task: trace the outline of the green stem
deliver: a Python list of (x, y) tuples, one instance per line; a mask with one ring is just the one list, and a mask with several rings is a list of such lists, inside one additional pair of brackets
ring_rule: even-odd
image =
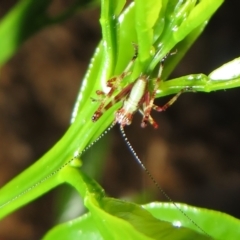
[(156, 97), (160, 97), (178, 93), (183, 88), (191, 86), (194, 91), (200, 92), (204, 92), (208, 93), (214, 91), (229, 89), (233, 88), (240, 87), (240, 78), (225, 80), (213, 80), (211, 79), (207, 76), (203, 74), (193, 74), (185, 76), (166, 81), (163, 81), (160, 83), (159, 92)]
[(87, 119), (91, 119), (92, 111), (88, 111), (83, 107), (82, 111), (88, 114), (81, 117), (82, 114), (78, 115), (76, 120), (58, 143), (34, 164), (3, 187), (0, 191), (0, 218), (2, 218), (11, 212), (17, 209), (48, 191), (54, 187), (62, 183), (67, 180), (59, 180), (59, 172), (63, 169), (66, 164), (73, 160), (77, 152), (81, 155), (82, 150), (98, 135), (112, 122), (112, 117), (109, 117), (109, 114), (113, 116), (114, 108), (107, 114), (100, 119), (97, 123), (93, 123)]

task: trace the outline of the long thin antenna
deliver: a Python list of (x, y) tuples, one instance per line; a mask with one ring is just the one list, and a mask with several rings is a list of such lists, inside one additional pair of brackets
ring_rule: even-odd
[(137, 154), (126, 135), (124, 128), (121, 124), (120, 127), (121, 134), (124, 140), (134, 157), (134, 158), (152, 181), (157, 188), (169, 202), (171, 202), (183, 215), (184, 216), (196, 227), (206, 235), (211, 238), (213, 238), (205, 231), (194, 221), (174, 202), (162, 188), (154, 178), (150, 172), (143, 163)]
[(25, 190), (19, 194), (15, 197), (11, 199), (2, 205), (1, 204), (0, 209), (4, 207), (12, 202), (16, 201), (15, 200), (29, 192), (38, 186), (43, 183), (47, 180), (52, 177), (59, 172), (65, 167), (71, 163), (74, 160), (78, 158), (84, 153), (88, 150), (97, 142), (111, 130), (115, 125), (115, 123), (112, 123), (98, 138), (91, 143), (81, 152), (76, 155), (63, 165), (59, 168), (41, 180)]

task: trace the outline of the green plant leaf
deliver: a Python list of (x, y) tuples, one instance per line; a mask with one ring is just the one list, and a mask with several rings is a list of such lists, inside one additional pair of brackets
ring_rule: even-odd
[(159, 18), (159, 14), (161, 10), (162, 4), (162, 0), (149, 0), (147, 1), (135, 0), (135, 27), (137, 35), (137, 41), (139, 48), (139, 58), (141, 62), (144, 62), (150, 58), (151, 49), (153, 45), (153, 35), (154, 37), (153, 29), (156, 23)]
[(182, 89), (191, 86), (194, 91), (199, 92), (210, 92), (219, 90), (235, 88), (240, 86), (240, 72), (239, 68), (240, 62), (240, 58), (236, 58), (227, 63), (224, 64), (210, 73), (208, 76), (204, 74), (192, 74), (169, 80), (160, 82), (160, 89), (157, 94), (158, 97), (165, 96), (170, 94), (174, 94), (178, 93)]
[[(184, 43), (190, 46), (194, 42), (196, 38), (192, 37), (188, 38), (186, 37), (195, 32), (198, 36), (202, 31), (211, 17), (220, 6), (223, 2), (223, 0), (218, 0), (212, 1), (204, 0), (198, 1), (194, 0), (182, 1), (174, 1), (167, 1), (166, 9), (164, 15), (164, 28), (160, 35), (156, 38), (158, 39), (154, 42), (154, 46), (157, 52), (157, 53), (152, 60), (148, 68), (151, 73), (161, 59), (182, 41), (187, 38), (189, 40)], [(181, 57), (181, 49), (176, 48)], [(184, 45), (182, 43), (181, 46), (185, 49)]]
[[(191, 230), (184, 227), (181, 228), (175, 227), (169, 222), (163, 221), (160, 217), (158, 221), (158, 219), (152, 216), (149, 212), (144, 209), (139, 205), (132, 203), (114, 199), (108, 198), (103, 198), (102, 205), (103, 209), (114, 216), (124, 220), (133, 226), (138, 232), (143, 234), (149, 238), (154, 239), (170, 240), (171, 239), (186, 239), (184, 240), (191, 239), (208, 239), (208, 237), (204, 235)], [(118, 233), (121, 234), (121, 232)]]
[[(125, 201), (105, 197), (104, 193), (100, 186), (92, 179), (75, 168), (71, 167), (66, 167), (61, 173), (62, 178), (66, 178), (63, 176), (68, 176), (68, 183), (76, 188), (76, 189), (84, 199), (84, 205), (88, 208), (90, 213), (79, 218), (60, 225), (54, 228), (46, 235), (44, 239), (54, 239), (54, 237), (58, 237), (58, 239), (73, 239), (78, 236), (81, 237), (89, 236), (91, 231), (94, 238), (101, 239), (100, 234), (105, 239), (132, 239), (144, 239), (142, 240), (157, 239), (167, 240), (174, 239), (207, 239), (205, 235), (204, 235), (183, 227), (179, 228), (172, 225), (174, 224), (159, 220), (151, 215), (149, 212), (139, 205)], [(150, 210), (155, 209), (150, 204)], [(157, 204), (155, 206), (160, 207)]]
[[(240, 220), (237, 219), (227, 214), (221, 212), (190, 206), (185, 204), (181, 204), (177, 203), (178, 207), (184, 211), (190, 218), (208, 234), (215, 239), (222, 240), (227, 240), (225, 239), (231, 240), (240, 238)], [(193, 229), (196, 231), (201, 232), (199, 228), (185, 217), (172, 203), (164, 203), (154, 202), (149, 204), (144, 205), (144, 208), (148, 210), (153, 216), (159, 219), (166, 221), (171, 222), (176, 225), (183, 226)]]
[(43, 240), (51, 240), (55, 239), (62, 240), (87, 239), (96, 240), (102, 240), (104, 239), (97, 228), (94, 220), (91, 214), (89, 213), (82, 216), (81, 217), (65, 223), (58, 225), (52, 229), (44, 236)]
[[(76, 219), (59, 225), (50, 230), (45, 236), (43, 240), (60, 239), (75, 239), (80, 236), (83, 240), (85, 237), (93, 237), (93, 239), (137, 239), (148, 240), (152, 239), (171, 240), (186, 240), (191, 239), (200, 240), (211, 239), (202, 233), (199, 233), (183, 226), (186, 222), (179, 227), (172, 225), (176, 222), (176, 218), (172, 212), (172, 208), (160, 203), (152, 203), (144, 206), (147, 210), (147, 211), (139, 205), (133, 203), (105, 197), (100, 200), (96, 201), (93, 195), (89, 195), (85, 202), (90, 211), (90, 212)], [(186, 218), (180, 214), (179, 219)], [(165, 206), (162, 212), (159, 211), (163, 208), (159, 206)], [(196, 212), (197, 208), (192, 208)], [(175, 211), (179, 214), (179, 209)], [(183, 208), (187, 208), (185, 204)], [(164, 220), (157, 220), (161, 218)], [(150, 209), (147, 207), (150, 205)], [(195, 217), (200, 215), (194, 215)]]

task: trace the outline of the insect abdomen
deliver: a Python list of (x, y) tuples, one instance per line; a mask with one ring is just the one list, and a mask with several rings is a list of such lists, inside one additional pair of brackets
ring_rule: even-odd
[(133, 86), (133, 87), (128, 98), (124, 101), (123, 110), (124, 108), (126, 112), (130, 113), (134, 113), (138, 108), (139, 103), (143, 97), (143, 96), (145, 92), (147, 81), (145, 77), (140, 77), (142, 78), (139, 78)]

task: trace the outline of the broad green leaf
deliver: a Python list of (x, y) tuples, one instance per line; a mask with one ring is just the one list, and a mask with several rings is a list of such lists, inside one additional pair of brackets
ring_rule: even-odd
[(52, 229), (44, 236), (43, 240), (56, 240), (54, 239), (63, 240), (73, 240), (77, 239), (88, 240), (102, 240), (104, 239), (97, 228), (94, 220), (90, 213), (88, 213), (78, 218), (68, 222), (58, 225)]
[[(81, 237), (81, 239), (86, 239), (91, 236), (91, 239), (127, 239), (125, 240), (137, 239), (150, 240), (150, 239), (173, 240), (186, 240), (191, 239), (200, 240), (211, 239), (207, 235), (202, 232), (200, 234), (188, 228), (192, 224), (183, 218), (186, 218), (177, 209), (170, 204), (154, 203), (144, 205), (144, 208), (139, 205), (132, 203), (115, 199), (105, 198), (99, 201), (95, 200), (94, 195), (89, 195), (86, 200), (86, 204), (89, 208), (90, 212), (76, 219), (63, 224), (61, 224), (49, 231), (44, 238), (44, 240), (59, 239), (76, 239), (77, 237)], [(191, 207), (184, 205), (178, 205), (191, 217), (201, 217), (205, 210)], [(207, 222), (212, 221), (212, 219), (207, 219)], [(182, 226), (189, 226), (187, 228)]]
[(187, 218), (171, 203), (164, 203), (154, 202), (143, 206), (148, 210), (153, 216), (159, 219), (171, 222), (176, 225), (180, 226), (184, 226), (195, 230), (201, 233), (201, 228), (209, 235), (214, 239), (223, 240), (231, 240), (240, 239), (240, 220), (237, 219), (229, 215), (216, 211), (200, 208), (195, 207), (184, 204), (177, 204), (179, 208), (181, 208), (184, 212), (188, 216), (198, 225), (198, 227), (194, 224)]
[[(183, 239), (188, 240), (192, 239), (201, 240), (207, 239), (209, 238), (202, 233), (200, 234), (189, 229), (182, 227), (180, 228), (173, 226), (171, 222), (162, 221), (161, 217), (159, 220), (155, 218), (147, 211), (140, 206), (136, 204), (115, 199), (108, 198), (104, 198), (101, 205), (103, 209), (112, 215), (124, 220), (133, 226), (138, 232), (143, 234), (147, 237), (151, 239), (172, 240), (178, 240)], [(121, 234), (121, 232), (118, 233)]]

